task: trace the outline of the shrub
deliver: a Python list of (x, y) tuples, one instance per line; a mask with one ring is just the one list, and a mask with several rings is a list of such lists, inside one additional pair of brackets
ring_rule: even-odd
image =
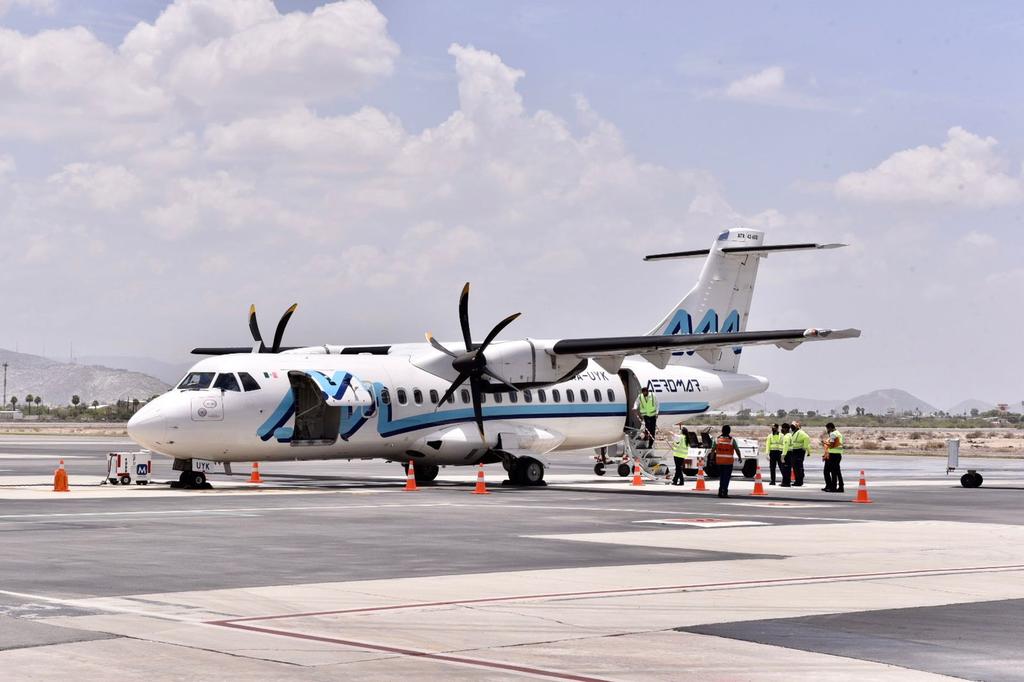
[(879, 443), (875, 441), (870, 440), (862, 441), (861, 449), (866, 450), (879, 450)]
[(925, 444), (924, 448), (928, 450), (941, 450), (946, 447), (945, 443), (941, 441), (930, 441)]
[(966, 438), (969, 440), (976, 440), (980, 439), (984, 437), (983, 433), (979, 431), (971, 431), (966, 434)]
[(892, 451), (896, 449), (896, 447), (890, 444), (886, 444), (883, 449), (887, 451)]
[(915, 431), (916, 432), (911, 432), (908, 436), (910, 440), (919, 440), (923, 438), (923, 434)]

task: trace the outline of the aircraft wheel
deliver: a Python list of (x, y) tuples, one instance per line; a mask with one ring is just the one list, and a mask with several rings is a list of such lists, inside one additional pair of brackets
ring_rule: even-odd
[(598, 476), (603, 476), (605, 473), (605, 467), (603, 463), (597, 463), (594, 467), (594, 473)]
[(619, 464), (617, 468), (617, 472), (620, 477), (628, 477), (631, 472), (631, 468), (629, 464), (623, 462)]
[(439, 466), (434, 464), (424, 463), (421, 462), (415, 465), (414, 470), (415, 479), (417, 483), (425, 483), (434, 481), (437, 477), (439, 472)]
[(966, 488), (977, 488), (981, 486), (983, 479), (981, 475), (975, 472), (967, 472), (961, 478), (961, 485)]
[(974, 487), (977, 487), (976, 488), (981, 486), (983, 481), (983, 476), (980, 474), (976, 473), (974, 477)]
[(756, 460), (752, 459), (743, 462), (742, 472), (744, 477), (748, 479), (752, 479), (755, 477), (758, 464)]
[(182, 485), (187, 488), (198, 489), (203, 487), (206, 483), (206, 478), (205, 474), (201, 472), (186, 471), (181, 473), (179, 480)]
[(521, 481), (528, 485), (536, 485), (542, 482), (544, 477), (544, 465), (538, 460), (531, 458), (522, 458), (518, 467)]

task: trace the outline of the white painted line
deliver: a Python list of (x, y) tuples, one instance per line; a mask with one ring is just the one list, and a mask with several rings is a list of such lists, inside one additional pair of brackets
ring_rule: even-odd
[(813, 503), (785, 502), (776, 501), (752, 501), (748, 502), (732, 502), (720, 503), (728, 505), (743, 507), (780, 508), (792, 508), (790, 509), (803, 508), (830, 509), (829, 505)]
[(440, 501), (439, 503), (380, 504), (356, 505), (329, 505), (286, 507), (250, 507), (207, 509), (190, 509), (125, 511), (50, 513), (18, 514), (0, 515), (0, 520), (24, 520), (51, 518), (106, 517), (112, 516), (116, 517), (158, 515), (191, 515), (244, 513), (286, 511), (303, 511), (359, 509), (372, 509), (394, 507), (429, 507), (452, 506)]
[(93, 457), (84, 456), (78, 455), (50, 454), (33, 454), (11, 453), (0, 453), (0, 460), (48, 460), (56, 462), (60, 459), (70, 460), (73, 459), (96, 459)]
[(749, 526), (770, 525), (766, 523), (758, 521), (742, 521), (730, 520), (708, 517), (693, 517), (691, 518), (674, 518), (632, 521), (636, 523), (676, 526), (684, 526), (704, 528), (716, 528)]

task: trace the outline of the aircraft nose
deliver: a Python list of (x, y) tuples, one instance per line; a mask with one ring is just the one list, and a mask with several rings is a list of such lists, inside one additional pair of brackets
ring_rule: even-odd
[(146, 405), (130, 418), (127, 425), (127, 430), (130, 438), (137, 443), (147, 448), (151, 448), (165, 440), (167, 421), (159, 406), (153, 405)]

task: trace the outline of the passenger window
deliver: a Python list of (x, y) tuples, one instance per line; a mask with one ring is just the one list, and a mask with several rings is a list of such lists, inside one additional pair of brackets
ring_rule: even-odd
[(181, 382), (178, 386), (179, 389), (186, 390), (199, 390), (208, 388), (215, 377), (213, 372), (190, 372)]
[(608, 401), (611, 402), (615, 402), (615, 394), (613, 389), (609, 388), (607, 391)]
[(233, 373), (221, 373), (218, 376), (214, 384), (214, 389), (221, 389), (227, 391), (241, 392), (237, 379)]
[(552, 392), (552, 402), (557, 403), (559, 403), (561, 399), (560, 392), (558, 389), (553, 389)]
[(257, 381), (248, 373), (244, 372), (240, 372), (238, 376), (245, 391), (254, 391), (262, 389)]
[(439, 400), (439, 396), (437, 390), (431, 389), (429, 393), (430, 399), (431, 404), (438, 404)]
[(574, 402), (575, 398), (573, 389), (567, 389), (566, 394), (567, 402), (572, 403)]
[(530, 389), (523, 390), (523, 399), (525, 403), (533, 403), (533, 398), (532, 393)]
[(602, 396), (600, 390), (595, 388), (593, 391), (594, 399), (595, 402), (601, 402), (602, 400)]
[(398, 404), (403, 405), (407, 404), (408, 400), (406, 390), (402, 388), (397, 389), (397, 394)]
[(487, 394), (485, 393), (481, 393), (480, 396), (480, 401), (481, 405), (486, 404), (487, 400)]
[(413, 389), (413, 399), (416, 405), (421, 405), (423, 402), (423, 395), (421, 389)]
[(517, 403), (518, 401), (518, 393), (514, 391), (513, 391), (509, 393), (509, 401), (512, 403)]
[(456, 400), (455, 394), (454, 392), (448, 396), (448, 398), (447, 402), (450, 404), (454, 404)]
[(380, 397), (382, 403), (386, 405), (390, 405), (391, 401), (390, 392), (386, 387), (381, 390)]
[(585, 403), (588, 402), (588, 393), (586, 389), (581, 389), (580, 394), (580, 400)]
[(495, 404), (496, 403), (501, 403), (502, 401), (502, 393), (498, 392), (497, 392), (493, 394)]
[(538, 392), (538, 399), (540, 403), (545, 403), (547, 402), (547, 398), (545, 389), (539, 389)]
[(461, 401), (464, 404), (470, 404), (471, 400), (470, 392), (466, 389), (462, 389), (460, 393)]

